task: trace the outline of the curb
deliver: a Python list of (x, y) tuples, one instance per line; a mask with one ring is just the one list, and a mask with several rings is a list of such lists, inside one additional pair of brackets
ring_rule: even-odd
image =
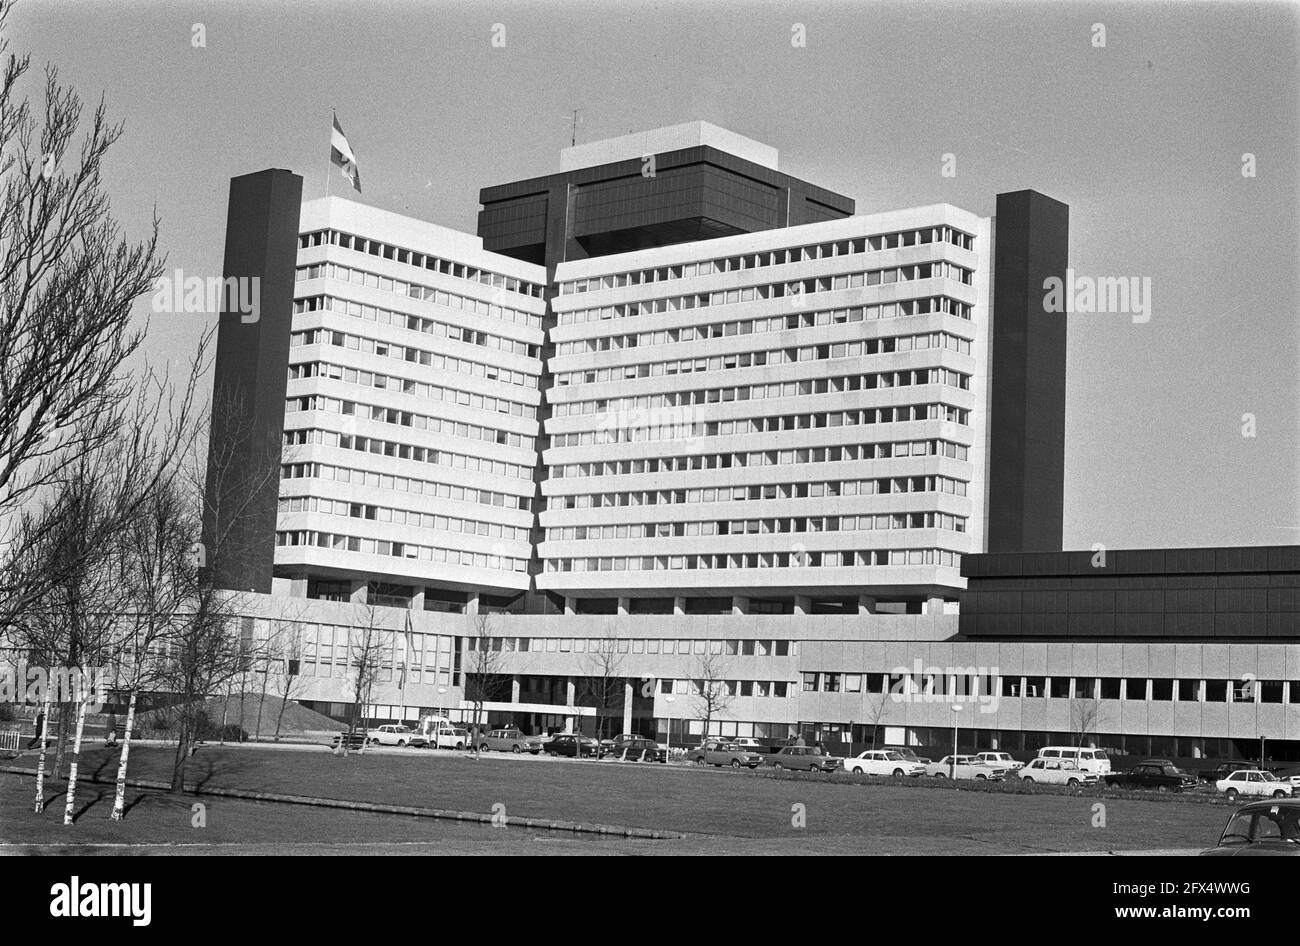
[[(220, 788), (188, 789), (185, 794), (209, 796), (326, 808), (410, 816), (505, 827), (516, 827), (583, 834), (654, 840), (682, 839), (687, 836), (682, 833), (616, 825), (563, 821), (540, 818), (506, 817), (489, 814), (412, 806), (406, 806)], [(126, 784), (133, 788), (170, 792), (170, 784), (152, 780), (128, 779)], [(0, 764), (0, 773), (35, 777), (35, 770), (23, 767)], [(116, 779), (84, 777), (78, 779), (94, 784), (115, 785)]]

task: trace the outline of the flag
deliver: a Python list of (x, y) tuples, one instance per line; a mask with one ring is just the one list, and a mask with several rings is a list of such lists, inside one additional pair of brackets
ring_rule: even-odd
[(405, 645), (399, 685), (399, 689), (403, 690), (406, 684), (407, 670), (411, 654), (414, 649), (413, 630), (411, 611), (408, 609), (405, 620), (405, 628), (404, 633), (405, 641)]
[(331, 163), (340, 168), (342, 174), (352, 185), (357, 192), (361, 193), (360, 179), (355, 156), (342, 129), (335, 115), (333, 122), (331, 141)]

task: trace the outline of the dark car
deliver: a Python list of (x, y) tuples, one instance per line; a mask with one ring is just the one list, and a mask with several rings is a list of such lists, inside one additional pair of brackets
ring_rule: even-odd
[(1201, 781), (1214, 783), (1226, 778), (1236, 771), (1255, 769), (1259, 766), (1243, 761), (1221, 763), (1213, 769), (1202, 770), (1197, 773)]
[(777, 769), (786, 769), (808, 771), (834, 771), (840, 767), (842, 760), (837, 757), (829, 756), (816, 747), (787, 746), (768, 757), (768, 762)]
[(597, 741), (589, 737), (572, 734), (561, 733), (555, 735), (543, 745), (543, 750), (549, 755), (598, 758), (600, 754), (600, 747)]
[(1177, 767), (1167, 760), (1151, 759), (1138, 763), (1128, 770), (1106, 773), (1104, 779), (1107, 786), (1142, 789), (1152, 789), (1162, 792), (1178, 792), (1195, 787), (1198, 783), (1197, 777)]
[(1249, 803), (1237, 810), (1230, 818), (1216, 846), (1201, 852), (1202, 856), (1300, 856), (1300, 799), (1275, 799)]
[(612, 758), (634, 761), (644, 761), (667, 762), (667, 753), (655, 741), (641, 736), (621, 735), (610, 741), (609, 747), (603, 747), (606, 755)]

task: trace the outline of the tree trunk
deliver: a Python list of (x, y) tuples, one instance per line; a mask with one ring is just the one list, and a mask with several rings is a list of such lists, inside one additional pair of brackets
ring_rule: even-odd
[(34, 812), (38, 814), (42, 813), (44, 808), (44, 800), (43, 796), (46, 759), (47, 752), (46, 745), (49, 729), (49, 716), (51, 709), (51, 688), (47, 685), (45, 691), (42, 714), (42, 725), (36, 735), (40, 742), (39, 749)]
[(170, 787), (171, 792), (184, 792), (184, 787), (187, 761), (189, 756), (189, 743), (191, 739), (191, 723), (182, 716), (179, 720), (178, 743), (173, 765), (173, 770)]
[(288, 698), (287, 694), (280, 697), (282, 701), (277, 716), (274, 738), (277, 743), (280, 736), (283, 716), (287, 705)]
[(254, 741), (260, 740), (260, 725), (262, 717), (266, 693), (266, 689), (268, 681), (266, 672), (264, 674), (263, 685), (259, 693), (258, 707), (255, 728)]
[(126, 727), (123, 739), (116, 783), (114, 804), (110, 818), (115, 821), (123, 821), (124, 813), (124, 803), (129, 754), (137, 702), (137, 689), (133, 687), (130, 693), (126, 722)]
[(78, 774), (79, 756), (81, 749), (86, 713), (88, 705), (84, 699), (78, 702), (78, 714), (69, 772), (64, 817), (63, 822), (65, 826), (72, 825)]
[(70, 716), (71, 704), (60, 702), (58, 706), (60, 715), (55, 737), (56, 745), (54, 766), (51, 778), (58, 779), (62, 776), (67, 732), (67, 721)]
[(223, 704), (223, 708), (222, 717), (219, 734), (219, 744), (224, 746), (224, 739), (227, 723), (229, 705), (232, 695), (227, 686), (227, 690)]

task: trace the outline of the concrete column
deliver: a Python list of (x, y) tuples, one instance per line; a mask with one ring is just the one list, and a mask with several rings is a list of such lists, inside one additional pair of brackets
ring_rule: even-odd
[(749, 598), (741, 596), (733, 596), (732, 611), (732, 615), (743, 615), (747, 613), (749, 609)]
[(304, 574), (290, 579), (290, 593), (292, 597), (299, 598), (306, 598), (308, 593), (309, 578)]
[(518, 675), (512, 676), (511, 691), (511, 703), (519, 704), (521, 697), (521, 683)]
[(472, 592), (468, 594), (466, 608), (466, 614), (471, 615), (475, 615), (479, 613), (479, 608), (480, 604), (478, 592)]
[(350, 602), (364, 604), (367, 600), (367, 582), (363, 580), (355, 580), (351, 582)]
[(942, 614), (944, 609), (944, 600), (940, 597), (929, 597), (926, 601), (924, 609), (924, 613), (929, 614)]
[(626, 733), (630, 733), (632, 729), (633, 684), (629, 681), (625, 681), (624, 687), (623, 708), (623, 728), (621, 732)]
[(575, 600), (572, 596), (564, 596), (564, 614), (567, 616), (571, 616), (576, 613)]
[(617, 613), (621, 616), (625, 616), (629, 614), (630, 610), (630, 597), (626, 596), (622, 596), (617, 599)]
[(674, 596), (673, 612), (675, 616), (681, 616), (685, 614), (685, 596)]
[(859, 615), (876, 613), (877, 602), (874, 597), (866, 595), (858, 595), (858, 611)]
[[(576, 697), (576, 685), (572, 678), (566, 680), (566, 707), (571, 710), (575, 709)], [(577, 732), (579, 728), (577, 725), (577, 717), (576, 712), (572, 715), (566, 716), (565, 728), (565, 732), (570, 733)]]
[(411, 610), (418, 612), (423, 612), (425, 603), (425, 586), (416, 585), (411, 600)]
[(805, 595), (795, 595), (793, 609), (795, 615), (807, 615), (811, 609), (810, 597)]

